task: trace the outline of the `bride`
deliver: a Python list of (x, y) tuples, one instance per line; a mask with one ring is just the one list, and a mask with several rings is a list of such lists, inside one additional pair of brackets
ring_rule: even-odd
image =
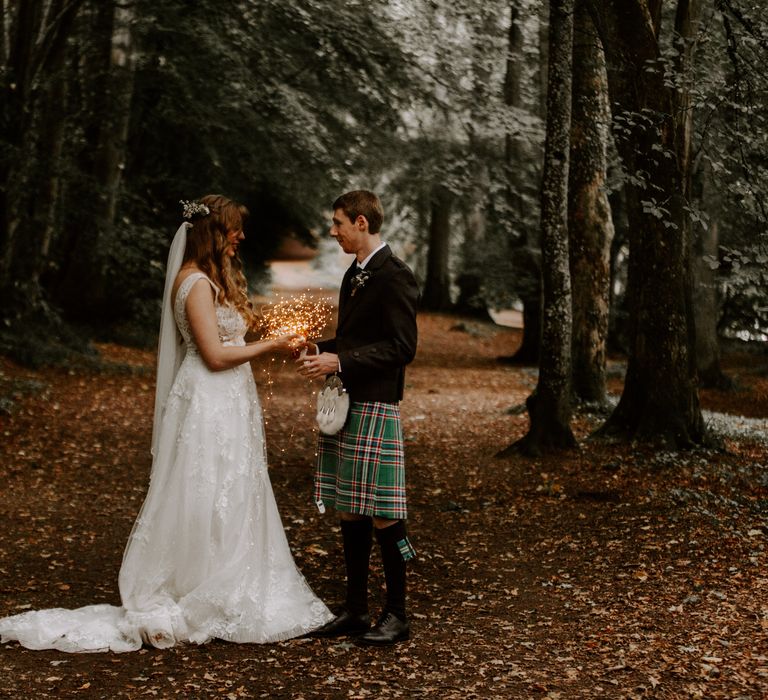
[(293, 561), (274, 498), (268, 474), (261, 410), (249, 361), (267, 352), (289, 352), (299, 339), (292, 335), (245, 344), (244, 337), (253, 316), (236, 250), (244, 237), (242, 223), (246, 208), (221, 195), (209, 195), (196, 202), (183, 202), (186, 221), (177, 231), (169, 253), (160, 336), (152, 450), (153, 460), (149, 490), (125, 549), (119, 579), (122, 607), (96, 604), (70, 611), (60, 608), (28, 612), (0, 619), (0, 641), (16, 640), (29, 649), (56, 649), (67, 652), (134, 651), (146, 643), (162, 648), (185, 642), (204, 643), (214, 638), (237, 642), (268, 642), (298, 636), (316, 629), (334, 617), (309, 587)]

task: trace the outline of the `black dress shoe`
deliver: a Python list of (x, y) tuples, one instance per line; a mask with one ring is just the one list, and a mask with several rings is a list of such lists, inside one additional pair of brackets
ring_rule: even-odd
[(402, 620), (392, 613), (385, 612), (379, 620), (374, 628), (356, 639), (358, 643), (366, 645), (379, 646), (386, 646), (409, 639), (410, 635), (410, 626), (408, 622)]
[(334, 637), (346, 635), (355, 635), (364, 633), (370, 629), (371, 623), (369, 614), (359, 614), (351, 613), (346, 610), (342, 610), (333, 621), (332, 620), (310, 634), (312, 637)]

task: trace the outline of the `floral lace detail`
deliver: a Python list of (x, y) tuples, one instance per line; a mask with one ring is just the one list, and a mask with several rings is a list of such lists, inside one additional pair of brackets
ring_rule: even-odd
[[(218, 297), (219, 288), (203, 272), (194, 272), (184, 279), (177, 291), (174, 307), (174, 315), (177, 326), (184, 340), (188, 350), (192, 348), (196, 353), (197, 349), (191, 331), (185, 307), (188, 296), (195, 283), (201, 279), (207, 280)], [(222, 343), (229, 345), (243, 345), (247, 326), (241, 315), (234, 306), (226, 304), (220, 304), (216, 298), (215, 306), (219, 336)]]

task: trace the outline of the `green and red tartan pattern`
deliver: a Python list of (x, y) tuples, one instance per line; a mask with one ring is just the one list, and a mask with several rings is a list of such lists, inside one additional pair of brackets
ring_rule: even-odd
[(341, 511), (396, 520), (407, 518), (403, 437), (398, 404), (378, 402), (351, 403), (346, 425), (334, 436), (320, 435), (315, 483), (315, 499), (319, 507), (324, 504)]

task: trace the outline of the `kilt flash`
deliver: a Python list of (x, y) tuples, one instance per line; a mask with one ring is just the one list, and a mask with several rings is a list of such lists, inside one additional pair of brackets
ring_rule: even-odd
[(315, 499), (322, 512), (326, 504), (340, 511), (395, 520), (407, 519), (403, 436), (398, 404), (378, 402), (351, 403), (346, 425), (334, 436), (320, 435), (315, 483)]

